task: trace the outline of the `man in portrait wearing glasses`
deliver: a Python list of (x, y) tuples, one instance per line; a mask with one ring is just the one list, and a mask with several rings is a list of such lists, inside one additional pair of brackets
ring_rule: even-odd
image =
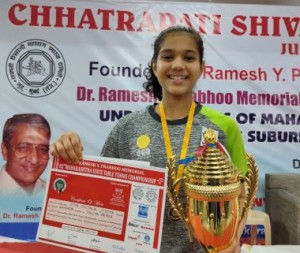
[(3, 158), (6, 162), (2, 167), (0, 171), (0, 195), (23, 195), (32, 196), (44, 193), (46, 186), (46, 182), (42, 179), (40, 177), (45, 170), (47, 166), (49, 158), (49, 145), (51, 134), (50, 126), (47, 120), (42, 115), (33, 113), (26, 114), (17, 114), (7, 120), (4, 126), (1, 148)]

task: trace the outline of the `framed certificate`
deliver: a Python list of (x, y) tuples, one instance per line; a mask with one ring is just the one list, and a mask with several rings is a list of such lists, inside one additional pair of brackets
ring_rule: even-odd
[(85, 252), (113, 252), (117, 253), (148, 252), (159, 252), (160, 246), (166, 192), (167, 174), (167, 169), (152, 167), (148, 163), (126, 160), (87, 156), (77, 164), (70, 164), (58, 158), (52, 159), (52, 167), (48, 183), (48, 187), (45, 197), (43, 211), (37, 235), (37, 240), (42, 242), (49, 243)]

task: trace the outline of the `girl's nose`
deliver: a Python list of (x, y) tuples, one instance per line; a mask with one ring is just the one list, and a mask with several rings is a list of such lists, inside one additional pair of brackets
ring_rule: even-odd
[(184, 62), (182, 58), (180, 57), (176, 57), (173, 62), (172, 64), (172, 68), (176, 69), (180, 69), (184, 68)]

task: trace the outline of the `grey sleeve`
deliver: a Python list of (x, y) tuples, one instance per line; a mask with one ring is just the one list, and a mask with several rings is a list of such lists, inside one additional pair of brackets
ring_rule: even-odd
[(119, 124), (115, 125), (109, 134), (107, 138), (101, 151), (100, 156), (107, 157), (116, 158), (120, 158), (118, 144), (119, 133), (119, 129), (118, 125), (120, 125)]

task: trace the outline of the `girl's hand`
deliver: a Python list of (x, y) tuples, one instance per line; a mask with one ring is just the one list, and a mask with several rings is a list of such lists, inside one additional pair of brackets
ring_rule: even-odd
[(68, 161), (72, 163), (77, 163), (82, 159), (83, 155), (83, 146), (81, 143), (79, 135), (75, 132), (70, 132), (62, 135), (52, 144), (50, 146), (50, 152), (53, 156), (62, 158), (63, 160)]

